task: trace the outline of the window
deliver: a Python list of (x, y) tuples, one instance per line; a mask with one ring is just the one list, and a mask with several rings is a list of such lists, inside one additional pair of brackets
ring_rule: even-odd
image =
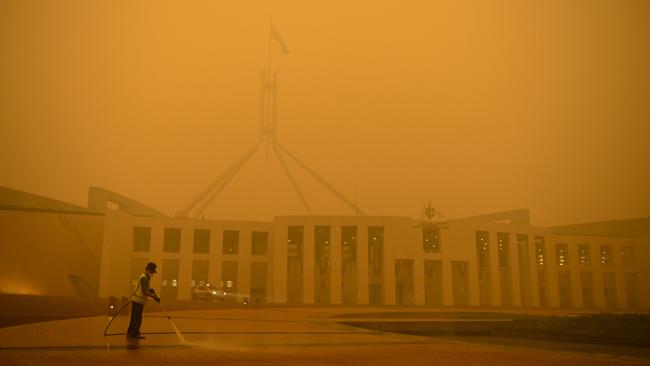
[(238, 262), (232, 261), (224, 261), (222, 264), (222, 288), (224, 284), (225, 286), (224, 290), (229, 293), (237, 293), (238, 287)]
[(358, 273), (356, 260), (357, 236), (357, 226), (341, 226), (341, 233), (341, 302), (344, 304), (353, 304), (357, 303), (358, 285), (358, 281), (357, 277)]
[(192, 260), (192, 276), (191, 285), (192, 287), (205, 285), (208, 281), (209, 265), (209, 260)]
[(210, 245), (210, 234), (211, 234), (209, 229), (194, 229), (193, 249), (193, 253), (202, 254), (209, 253)]
[(634, 266), (634, 254), (633, 247), (631, 246), (623, 246), (620, 253), (622, 258), (623, 265), (626, 266)]
[(569, 245), (561, 243), (563, 244), (558, 243), (557, 245), (556, 243), (556, 257), (558, 266), (563, 267), (568, 267), (569, 262), (567, 261), (569, 260), (568, 253), (568, 246)]
[(324, 263), (326, 263), (330, 253), (330, 231), (331, 231), (329, 226), (315, 226), (314, 233), (315, 256), (314, 257), (317, 262), (323, 260)]
[(492, 291), (490, 263), (489, 232), (485, 231), (476, 231), (476, 251), (478, 271), (479, 305), (491, 305), (492, 299)]
[(162, 299), (176, 300), (178, 296), (178, 291), (180, 267), (180, 261), (176, 259), (163, 259), (162, 264), (160, 276), (161, 291), (160, 296)]
[(261, 296), (262, 301), (266, 293), (267, 283), (267, 269), (268, 265), (264, 262), (251, 262), (250, 280), (251, 296), (255, 298), (255, 295)]
[(591, 263), (591, 259), (590, 246), (586, 244), (579, 244), (578, 247), (579, 265), (582, 266), (589, 266)]
[(181, 234), (181, 230), (178, 228), (165, 228), (164, 233), (164, 239), (163, 252), (169, 252), (176, 253), (180, 252)]
[(503, 268), (509, 267), (510, 258), (509, 255), (509, 233), (497, 233), (497, 238), (499, 266)]
[(435, 228), (428, 227), (423, 227), (423, 249), (425, 253), (436, 253), (440, 252), (440, 230)]
[(486, 231), (476, 231), (476, 246), (477, 256), (479, 271), (481, 271), (486, 268), (489, 268), (490, 263), (489, 256), (489, 233)]
[(223, 254), (235, 255), (238, 254), (239, 235), (239, 231), (224, 230), (223, 235), (223, 251), (222, 249)]
[(357, 226), (343, 226), (341, 229), (342, 256), (344, 262), (354, 262), (356, 259), (356, 246)]
[(133, 242), (133, 251), (138, 252), (150, 252), (151, 236), (151, 228), (147, 227), (134, 227)]
[(535, 237), (535, 246), (537, 263), (539, 267), (543, 267), (545, 263), (545, 242), (544, 237)]
[(537, 236), (534, 238), (535, 242), (535, 253), (537, 264), (537, 287), (539, 302), (539, 306), (543, 307), (547, 306), (548, 302), (549, 293), (548, 288), (548, 282), (546, 266), (546, 253), (545, 238), (542, 236)]
[(120, 211), (120, 206), (118, 203), (108, 200), (106, 202), (106, 210), (119, 211)]
[(383, 254), (384, 232), (384, 227), (368, 227), (368, 267), (370, 276), (381, 276), (383, 267)]
[(605, 266), (609, 266), (613, 264), (613, 263), (611, 255), (611, 246), (609, 245), (604, 245), (600, 247), (600, 260), (601, 264)]
[(469, 305), (470, 298), (469, 293), (470, 288), (469, 283), (468, 269), (469, 265), (467, 261), (452, 261), (452, 276), (453, 298), (453, 305)]
[(251, 255), (267, 255), (268, 232), (260, 232), (252, 231), (252, 237), (251, 244), (252, 242), (251, 251)]
[(289, 226), (287, 231), (288, 235), (287, 234), (288, 255), (293, 256), (302, 257), (303, 235), (304, 230), (302, 226)]

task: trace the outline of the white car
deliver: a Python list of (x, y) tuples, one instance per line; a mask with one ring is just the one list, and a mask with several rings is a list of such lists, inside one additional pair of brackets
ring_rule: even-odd
[(210, 301), (215, 300), (223, 300), (227, 294), (225, 292), (216, 288), (206, 284), (207, 285), (203, 285), (197, 286), (192, 289), (192, 300), (206, 300)]

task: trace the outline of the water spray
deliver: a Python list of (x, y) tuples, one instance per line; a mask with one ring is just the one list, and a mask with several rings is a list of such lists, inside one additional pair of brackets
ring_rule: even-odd
[(171, 324), (178, 337), (182, 343), (187, 343), (181, 333), (176, 326), (169, 313), (165, 308), (160, 300), (152, 289), (152, 293), (156, 296), (156, 301), (161, 307), (161, 308), (167, 317)]

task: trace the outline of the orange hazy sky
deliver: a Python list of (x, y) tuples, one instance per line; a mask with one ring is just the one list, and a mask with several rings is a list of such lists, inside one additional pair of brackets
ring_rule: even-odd
[[(449, 218), (529, 207), (534, 224), (547, 225), (650, 216), (650, 2), (645, 0), (579, 1), (348, 1), (48, 1), (2, 0), (0, 6), (0, 185), (84, 205), (88, 186), (101, 186), (138, 200), (171, 215), (181, 209), (256, 142), (258, 131), (259, 76), (267, 61), (270, 16), (292, 51), (284, 57), (276, 43), (272, 50), (272, 66), (280, 70), (278, 96), (279, 140), (370, 215), (418, 216), (423, 203), (430, 200)], [(273, 154), (266, 163), (264, 147), (205, 212), (209, 218), (268, 219), (274, 215), (305, 213)], [(296, 166), (290, 165), (316, 214), (353, 214)]]

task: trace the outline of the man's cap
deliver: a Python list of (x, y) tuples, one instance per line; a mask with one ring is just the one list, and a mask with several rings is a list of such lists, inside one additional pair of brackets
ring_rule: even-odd
[(146, 268), (144, 269), (148, 270), (153, 273), (157, 273), (156, 272), (157, 265), (155, 263), (151, 262), (149, 262), (146, 266)]

